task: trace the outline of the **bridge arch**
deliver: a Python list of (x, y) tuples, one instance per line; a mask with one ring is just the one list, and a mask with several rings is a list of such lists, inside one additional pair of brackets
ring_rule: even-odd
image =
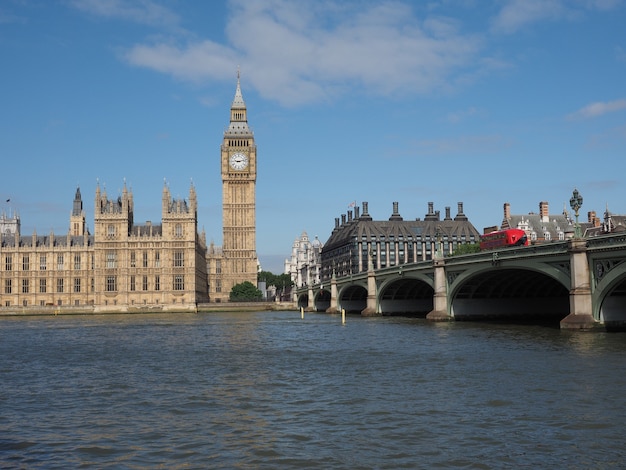
[(379, 288), (378, 299), (379, 310), (384, 315), (401, 315), (424, 316), (433, 310), (433, 299), (434, 293), (433, 280), (425, 276), (402, 276), (404, 277), (390, 279), (382, 283)]
[(324, 312), (330, 307), (331, 303), (331, 293), (327, 290), (321, 289), (314, 293), (314, 298), (312, 308), (317, 312)]
[(366, 284), (350, 284), (345, 286), (337, 293), (338, 303), (338, 309), (343, 310), (347, 313), (360, 313), (367, 308), (367, 299), (368, 293)]
[(297, 306), (298, 310), (302, 308), (307, 308), (309, 303), (309, 297), (307, 293), (301, 293), (297, 298)]
[(538, 269), (521, 264), (517, 265), (510, 264), (505, 267), (490, 268), (484, 267), (464, 273), (453, 280), (449, 296), (449, 304), (450, 314), (457, 320), (500, 319), (511, 319), (525, 321), (559, 322), (569, 314), (570, 307), (569, 302), (569, 275), (556, 267), (545, 265)]
[(596, 271), (595, 275), (598, 281), (594, 295), (596, 300), (593, 314), (595, 319), (603, 322), (608, 330), (626, 330), (626, 266), (622, 266), (612, 270), (605, 274), (601, 271)]

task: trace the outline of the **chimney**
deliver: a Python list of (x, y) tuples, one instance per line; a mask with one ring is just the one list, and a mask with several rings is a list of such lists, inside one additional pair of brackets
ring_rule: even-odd
[(434, 212), (434, 203), (432, 202), (428, 202), (428, 212), (425, 216), (424, 220), (439, 220), (439, 218), (438, 214)]
[(454, 219), (456, 221), (467, 221), (468, 219), (465, 215), (463, 211), (463, 202), (458, 202), (457, 207), (458, 208), (457, 211), (458, 212)]
[(539, 203), (539, 207), (540, 217), (542, 222), (549, 222), (549, 209), (548, 202), (543, 201)]
[(510, 203), (506, 202), (505, 204), (504, 202), (504, 212), (503, 216), (504, 220), (508, 220), (511, 218), (510, 207)]
[(596, 211), (589, 211), (588, 214), (588, 222), (594, 227), (598, 227), (601, 225), (601, 221), (597, 216)]
[(451, 220), (451, 210), (449, 206), (446, 206), (445, 209), (445, 220)]
[(335, 218), (335, 229), (339, 228), (339, 218)]
[(346, 214), (342, 214), (341, 217), (341, 225), (344, 225), (346, 222)]
[(359, 206), (355, 206), (354, 211), (354, 218), (357, 219), (359, 218), (359, 212), (360, 214), (359, 208), (360, 210)]
[(348, 218), (348, 222), (351, 222), (352, 220), (352, 210), (349, 210), (347, 213)]
[(371, 221), (372, 219), (368, 212), (368, 204), (367, 202), (363, 202), (362, 204), (363, 208), (363, 213), (361, 217), (362, 221), (363, 220)]
[(389, 219), (390, 221), (395, 220), (403, 220), (403, 219), (399, 213), (398, 210), (398, 202), (393, 202), (393, 211), (391, 216)]

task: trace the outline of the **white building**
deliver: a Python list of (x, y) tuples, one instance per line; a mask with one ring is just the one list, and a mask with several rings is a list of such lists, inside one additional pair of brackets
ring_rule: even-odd
[(296, 238), (292, 246), (291, 257), (285, 260), (285, 274), (290, 274), (291, 279), (296, 287), (318, 284), (320, 283), (321, 263), (321, 252), (323, 245), (317, 237), (312, 241), (309, 240), (308, 234), (304, 231), (299, 238)]

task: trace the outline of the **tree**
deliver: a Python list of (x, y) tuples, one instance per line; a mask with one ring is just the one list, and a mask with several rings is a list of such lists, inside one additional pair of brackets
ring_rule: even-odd
[(467, 254), (480, 252), (480, 245), (477, 243), (471, 243), (469, 244), (459, 244), (455, 250), (453, 252), (451, 256)]
[(268, 287), (273, 286), (280, 290), (284, 289), (293, 285), (293, 282), (289, 274), (284, 274), (276, 275), (268, 271), (261, 271), (258, 275), (258, 280), (262, 282), (264, 281)]
[(230, 301), (238, 302), (245, 301), (257, 301), (262, 299), (262, 292), (255, 286), (249, 281), (244, 281), (246, 282), (234, 285), (229, 295)]

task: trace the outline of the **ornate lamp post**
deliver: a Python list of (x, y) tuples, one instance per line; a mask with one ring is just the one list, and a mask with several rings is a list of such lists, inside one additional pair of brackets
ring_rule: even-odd
[(570, 206), (574, 212), (575, 216), (575, 238), (581, 238), (582, 235), (580, 226), (578, 222), (579, 210), (582, 206), (583, 202), (583, 198), (580, 194), (577, 189), (574, 189), (572, 197), (570, 199)]

